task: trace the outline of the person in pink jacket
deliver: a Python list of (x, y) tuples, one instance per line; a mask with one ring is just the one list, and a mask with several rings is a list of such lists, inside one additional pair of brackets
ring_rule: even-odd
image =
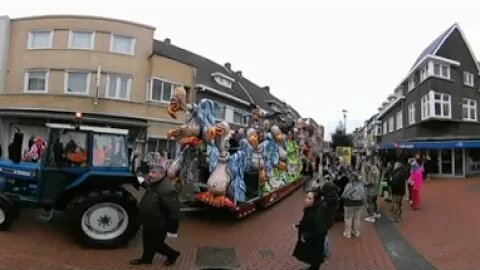
[(412, 165), (410, 176), (410, 180), (409, 180), (413, 186), (411, 190), (412, 194), (412, 202), (411, 206), (413, 210), (418, 210), (420, 207), (420, 192), (422, 188), (423, 182), (423, 175), (422, 170), (419, 164), (418, 164), (414, 161)]

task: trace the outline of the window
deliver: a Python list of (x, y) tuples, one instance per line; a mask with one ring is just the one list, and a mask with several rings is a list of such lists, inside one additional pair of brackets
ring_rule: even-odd
[(116, 35), (112, 34), (111, 38), (110, 51), (116, 53), (132, 55), (134, 55), (135, 44), (135, 40), (134, 38), (120, 35)]
[(39, 30), (37, 31), (33, 31), (29, 32), (28, 37), (28, 49), (45, 49), (52, 48), (53, 38), (53, 30)]
[(233, 119), (234, 123), (243, 125), (247, 123), (245, 123), (245, 118), (243, 114), (239, 112), (235, 111), (234, 112)]
[(421, 98), (421, 118), (422, 120), (428, 117), (430, 117), (430, 96), (431, 95), (427, 94)]
[(88, 72), (80, 72), (74, 71), (76, 72), (66, 72), (65, 75), (65, 90), (64, 88), (65, 93), (82, 94), (89, 94), (90, 84), (90, 73)]
[(427, 79), (428, 75), (428, 65), (426, 65), (422, 67), (420, 71), (420, 82), (422, 82)]
[(83, 167), (87, 166), (88, 158), (89, 157), (87, 139), (87, 133), (75, 131), (58, 129), (53, 129), (50, 135), (51, 137), (52, 147), (48, 147), (47, 165), (53, 167)]
[(93, 141), (93, 166), (100, 167), (129, 167), (127, 148), (126, 138), (120, 135), (106, 134), (94, 134)]
[(430, 62), (431, 65), (433, 63), (433, 75), (438, 76), (442, 78), (450, 79), (450, 66), (447, 64), (443, 64), (439, 63)]
[(389, 133), (394, 131), (394, 119), (392, 115), (388, 120), (388, 131)]
[(408, 110), (408, 123), (411, 125), (416, 123), (416, 103), (414, 102), (410, 104), (409, 103)]
[(78, 49), (94, 49), (94, 33), (93, 31), (81, 30), (70, 30), (69, 37), (69, 48)]
[(450, 106), (451, 96), (447, 94), (438, 93), (434, 93), (434, 116), (437, 117), (442, 117), (449, 118), (451, 117), (451, 113)]
[(166, 103), (170, 102), (172, 96), (175, 88), (179, 86), (180, 85), (176, 84), (162, 80), (158, 79), (151, 79), (149, 82), (149, 100), (152, 101), (164, 102)]
[(224, 78), (220, 77), (215, 77), (215, 81), (219, 84), (227, 88), (232, 88), (232, 82)]
[(451, 96), (448, 94), (440, 93), (436, 93), (433, 91), (431, 91), (421, 98), (421, 118), (422, 120), (430, 117), (451, 118)]
[(214, 114), (215, 118), (221, 120), (225, 120), (226, 110), (226, 105), (219, 103), (215, 102), (214, 105)]
[(474, 75), (472, 73), (468, 72), (464, 72), (464, 84), (468, 86), (474, 87)]
[(415, 88), (415, 83), (413, 75), (408, 81), (408, 90), (409, 92)]
[(125, 75), (115, 74), (108, 74), (107, 81), (107, 86), (106, 97), (110, 98), (121, 99), (129, 99), (130, 97), (131, 81), (131, 77)]
[(25, 73), (24, 87), (24, 91), (27, 92), (47, 92), (48, 90), (48, 85), (49, 71), (47, 70), (30, 70)]
[(383, 127), (382, 131), (383, 129), (383, 134), (387, 134), (388, 132), (388, 130), (387, 123), (388, 125), (387, 121), (383, 121)]
[(403, 114), (402, 116), (403, 111), (399, 111), (398, 113), (397, 111), (396, 118), (396, 130), (398, 130), (402, 128), (403, 126)]
[(476, 121), (477, 119), (477, 104), (476, 100), (463, 98), (462, 101), (462, 118), (465, 120), (471, 120)]

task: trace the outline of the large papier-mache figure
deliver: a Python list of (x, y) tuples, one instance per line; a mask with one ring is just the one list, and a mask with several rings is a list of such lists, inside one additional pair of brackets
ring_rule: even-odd
[[(262, 111), (257, 105), (253, 106), (249, 128), (246, 132), (246, 137), (239, 141), (240, 148), (235, 152), (229, 153), (229, 139), (232, 134), (228, 122), (215, 123), (214, 110), (214, 105), (211, 100), (203, 99), (198, 104), (186, 104), (187, 87), (177, 87), (174, 93), (167, 111), (173, 118), (177, 118), (177, 113), (182, 112), (186, 113), (186, 121), (184, 125), (168, 131), (168, 139), (175, 139), (177, 143), (177, 153), (175, 158), (168, 169), (168, 175), (173, 178), (180, 178), (182, 193), (192, 194), (194, 198), (206, 204), (216, 207), (234, 208), (239, 204), (251, 198), (246, 198), (246, 186), (244, 180), (245, 172), (258, 172), (259, 195), (263, 196), (299, 178), (299, 173), (301, 165), (298, 145), (293, 138), (293, 130), (290, 131), (291, 137), (289, 141), (285, 143), (285, 135), (277, 125), (270, 126), (268, 119), (262, 119)], [(205, 164), (204, 171), (208, 170), (208, 176), (201, 177), (201, 164)]]

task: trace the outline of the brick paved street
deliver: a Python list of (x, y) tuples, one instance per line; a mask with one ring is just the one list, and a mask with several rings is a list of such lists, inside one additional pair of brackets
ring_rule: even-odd
[[(301, 189), (267, 211), (260, 212), (244, 220), (234, 222), (222, 220), (208, 220), (197, 216), (185, 218), (181, 224), (180, 239), (169, 241), (183, 253), (177, 265), (168, 269), (199, 269), (196, 264), (197, 248), (206, 247), (226, 248), (231, 247), (235, 249), (240, 269), (264, 269), (287, 270), (300, 269), (304, 266), (290, 256), (296, 240), (296, 235), (291, 226), (300, 218), (303, 195)], [(0, 232), (0, 269), (161, 269), (162, 257), (156, 256), (154, 267), (130, 267), (127, 262), (141, 253), (141, 246), (139, 236), (126, 248), (114, 250), (97, 250), (83, 249), (74, 243), (65, 229), (62, 217), (58, 215), (52, 223), (46, 223), (38, 220), (32, 211), (23, 214), (10, 232)], [(380, 243), (372, 224), (365, 224), (362, 230), (362, 236), (358, 239), (344, 239), (341, 235), (343, 223), (338, 223), (330, 233), (333, 251), (333, 256), (323, 269), (394, 269)]]
[(470, 179), (446, 180), (437, 180), (425, 183), (422, 195), (422, 207), (420, 211), (412, 211), (406, 206), (404, 221), (398, 227), (404, 236), (412, 246), (437, 267), (441, 269), (469, 270), (480, 269), (480, 212), (477, 208), (480, 203), (480, 178), (468, 178)]
[[(172, 245), (182, 251), (182, 256), (176, 265), (168, 269), (200, 269), (199, 252), (211, 248), (217, 248), (221, 252), (234, 252), (233, 260), (241, 270), (259, 269), (286, 270), (302, 269), (303, 265), (290, 256), (296, 240), (296, 235), (291, 226), (300, 218), (303, 196), (303, 192), (299, 190), (267, 211), (257, 213), (243, 220), (234, 222), (224, 219), (210, 219), (203, 214), (190, 215), (182, 220), (180, 239), (169, 240)], [(465, 180), (436, 180), (425, 184), (423, 194), (423, 206), (420, 211), (414, 212), (405, 207), (404, 221), (396, 226), (407, 242), (436, 267), (443, 270), (461, 270), (480, 269), (480, 234), (478, 230), (480, 223), (480, 212), (471, 207), (480, 204), (480, 178)], [(51, 224), (38, 220), (34, 211), (25, 211), (11, 232), (0, 232), (0, 269), (167, 269), (161, 267), (162, 257), (156, 256), (154, 267), (130, 267), (127, 262), (141, 253), (141, 244), (138, 236), (128, 247), (115, 250), (94, 250), (81, 248), (73, 241), (64, 226), (64, 217), (59, 214)], [(346, 239), (341, 236), (343, 223), (338, 223), (329, 233), (332, 245), (332, 256), (322, 269), (360, 270), (377, 269), (395, 269), (377, 234), (375, 227), (368, 223), (363, 223), (361, 238), (355, 239)]]

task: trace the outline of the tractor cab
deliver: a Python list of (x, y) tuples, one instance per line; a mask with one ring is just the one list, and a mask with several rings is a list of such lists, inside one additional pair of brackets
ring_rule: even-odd
[[(20, 153), (12, 154), (14, 160), (0, 160), (0, 196), (0, 231), (8, 229), (15, 219), (20, 208), (25, 206), (49, 210), (51, 219), (55, 210), (65, 211), (68, 217), (69, 226), (74, 237), (83, 245), (93, 247), (116, 247), (124, 245), (135, 236), (138, 229), (137, 210), (137, 200), (125, 187), (130, 186), (138, 187), (137, 178), (130, 168), (127, 141), (128, 130), (80, 125), (77, 121), (76, 125), (48, 123), (49, 133), (46, 143), (41, 140), (36, 141), (37, 145), (24, 155), (25, 160), (38, 160), (37, 162), (19, 161)], [(14, 139), (11, 149), (21, 149), (21, 144), (16, 144)]]
[(83, 183), (91, 175), (105, 174), (103, 175), (116, 174), (133, 175), (130, 170), (127, 147), (127, 140), (128, 130), (120, 129), (79, 125), (46, 123), (49, 131), (45, 149), (40, 157), (39, 162), (22, 161), (18, 163), (8, 160), (0, 161), (0, 177), (5, 177), (3, 193), (21, 204), (30, 203), (39, 204), (47, 208), (54, 206), (58, 207), (55, 203), (60, 200), (65, 191), (71, 190), (80, 185), (84, 188), (91, 186), (100, 187), (108, 183), (97, 182)]

